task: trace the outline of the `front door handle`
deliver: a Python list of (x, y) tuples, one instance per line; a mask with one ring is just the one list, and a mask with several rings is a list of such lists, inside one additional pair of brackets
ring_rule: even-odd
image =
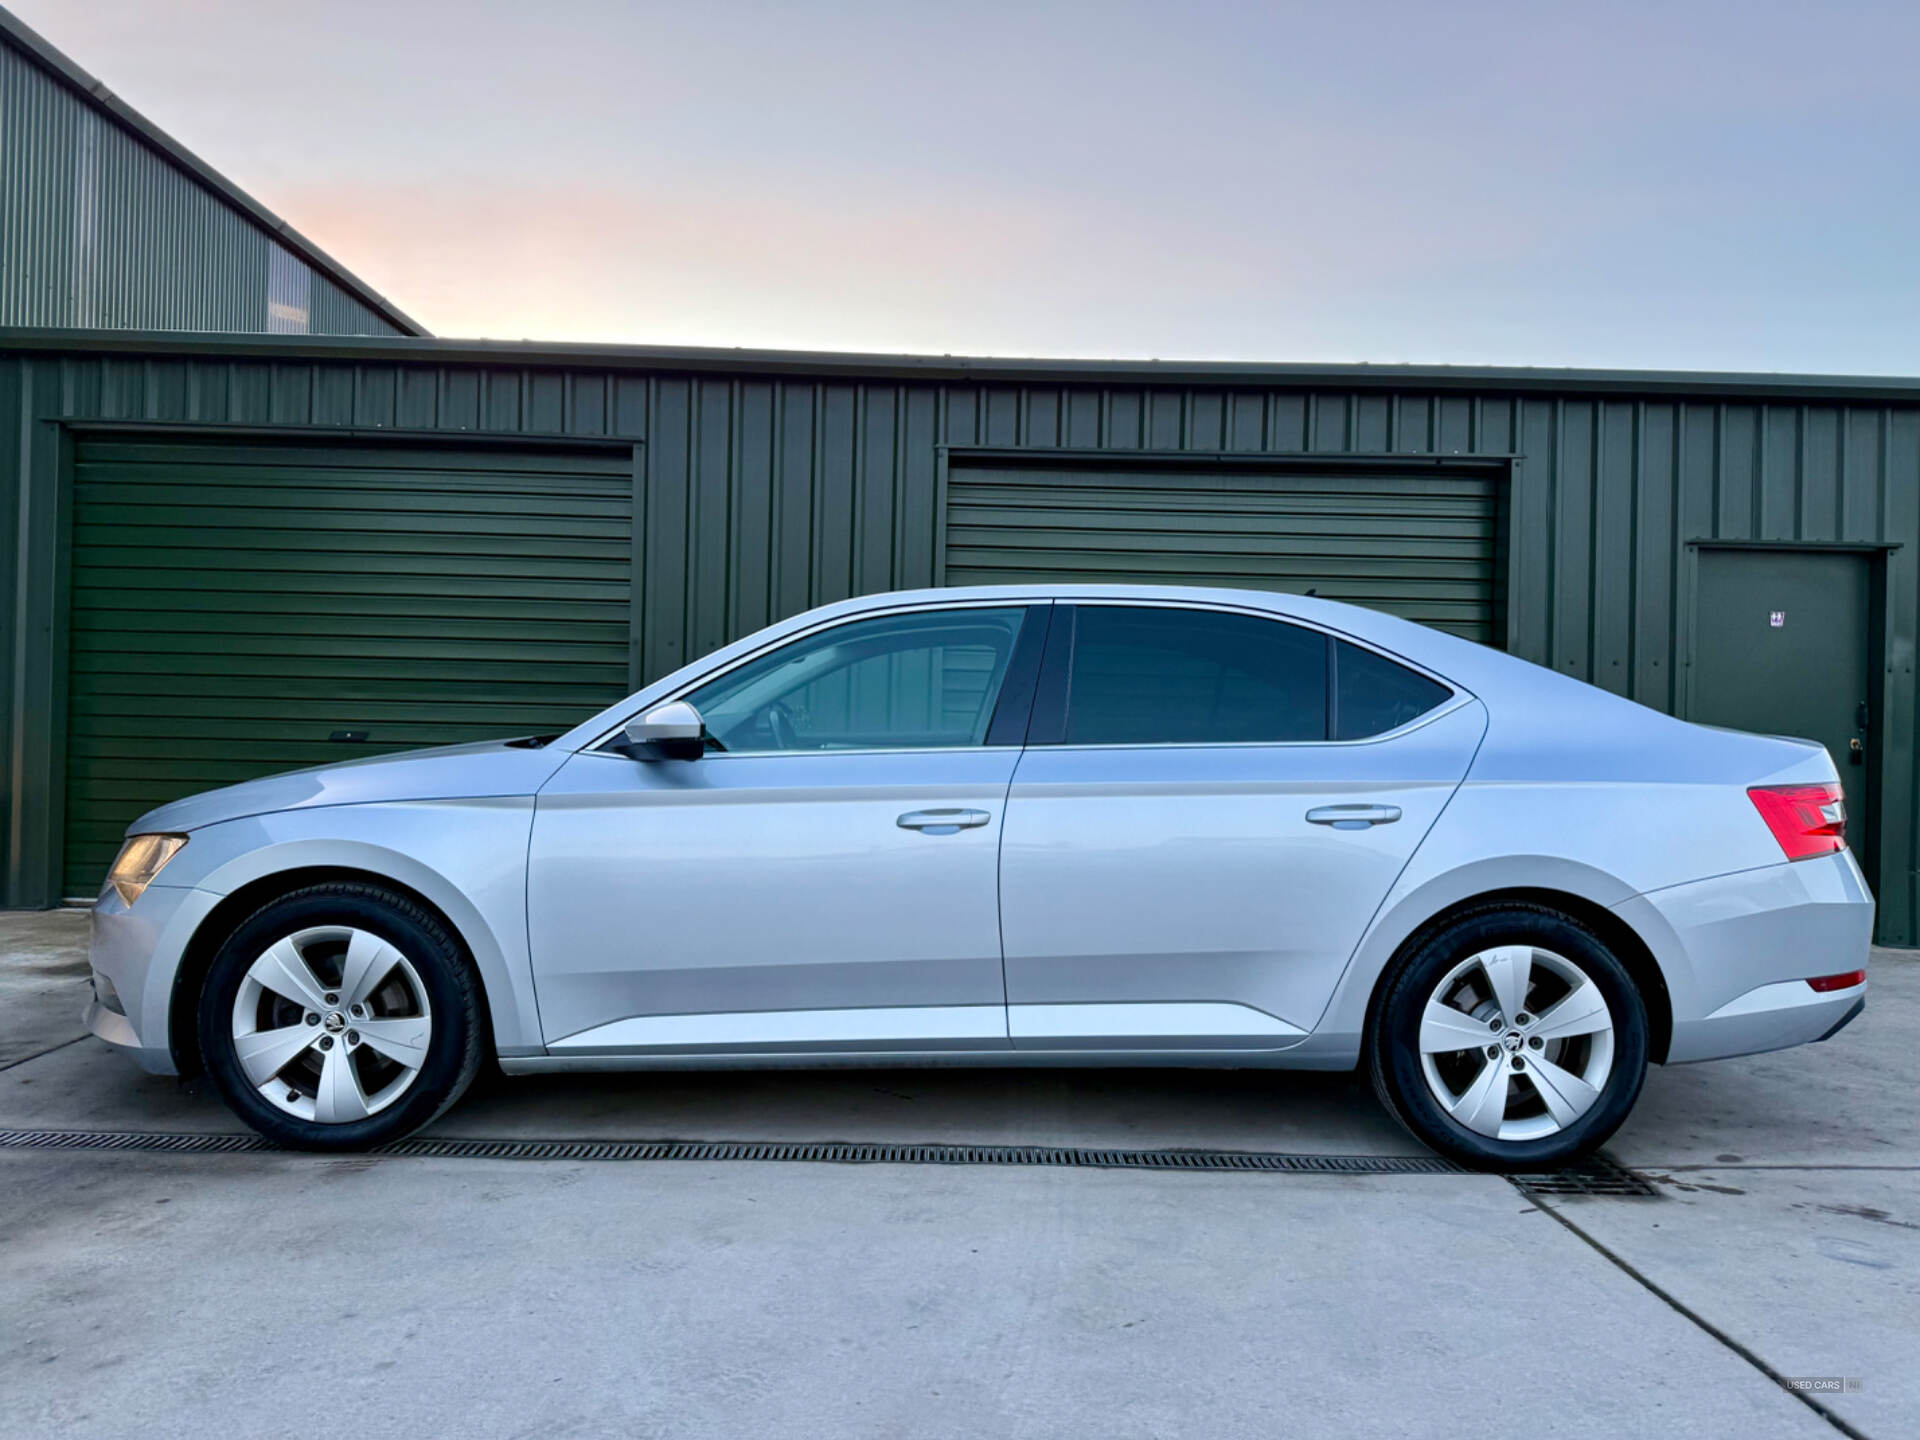
[(936, 808), (905, 813), (899, 816), (896, 823), (901, 828), (917, 830), (930, 835), (949, 835), (964, 829), (985, 825), (991, 818), (990, 813), (982, 810), (958, 808)]
[(1400, 819), (1402, 813), (1399, 807), (1387, 805), (1347, 804), (1319, 807), (1308, 811), (1305, 818), (1311, 823), (1328, 825), (1341, 830), (1364, 829), (1373, 825), (1392, 823)]

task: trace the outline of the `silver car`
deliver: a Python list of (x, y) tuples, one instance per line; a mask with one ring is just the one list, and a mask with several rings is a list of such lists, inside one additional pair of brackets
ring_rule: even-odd
[(327, 1150), (377, 1145), (426, 1124), (455, 1102), (489, 1055), (508, 1073), (706, 1066), (926, 1063), (1366, 1068), (1385, 1106), (1428, 1145), (1473, 1167), (1541, 1168), (1592, 1151), (1624, 1121), (1650, 1063), (1691, 1062), (1826, 1039), (1862, 1009), (1874, 903), (1846, 846), (1838, 773), (1817, 744), (1699, 728), (1492, 650), (1390, 616), (1303, 596), (1129, 586), (1015, 586), (872, 595), (790, 618), (693, 663), (561, 735), (420, 751), (261, 779), (160, 807), (134, 824), (93, 912), (91, 1031), (158, 1073), (205, 1070), (241, 1119), (277, 1142)]

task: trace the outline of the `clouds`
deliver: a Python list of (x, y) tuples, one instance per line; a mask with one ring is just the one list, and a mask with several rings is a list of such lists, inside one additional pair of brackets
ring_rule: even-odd
[(1920, 27), (1910, 6), (1389, 4), (643, 4), (248, 4), (18, 1), (24, 17), (163, 125), (440, 333), (568, 339), (1057, 354), (1920, 371), (1920, 285), (1906, 256), (1920, 204), (1909, 174), (1920, 114), (1904, 72)]

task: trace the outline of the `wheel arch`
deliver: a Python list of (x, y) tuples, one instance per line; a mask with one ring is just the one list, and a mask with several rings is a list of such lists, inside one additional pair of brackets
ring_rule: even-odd
[(1437, 933), (1473, 911), (1506, 904), (1529, 904), (1553, 910), (1592, 930), (1619, 959), (1636, 985), (1646, 1006), (1649, 1025), (1649, 1059), (1657, 1064), (1665, 1062), (1673, 1032), (1673, 1004), (1665, 974), (1648, 942), (1614, 910), (1585, 894), (1549, 886), (1513, 885), (1481, 891), (1451, 901), (1414, 926), (1394, 948), (1370, 981), (1361, 1032), (1364, 1046), (1371, 1044), (1377, 1014), (1387, 983), (1401, 962)]
[(481, 1021), (481, 1042), (490, 1056), (495, 1048), (494, 1024), (489, 988), (471, 940), (444, 907), (418, 889), (388, 875), (347, 865), (305, 865), (267, 873), (233, 889), (209, 911), (187, 942), (173, 976), (168, 1012), (168, 1045), (179, 1075), (190, 1077), (203, 1073), (198, 1025), (199, 994), (221, 945), (255, 912), (283, 896), (314, 885), (330, 883), (358, 883), (384, 889), (422, 908), (438, 921), (457, 944), (478, 978), (476, 989)]

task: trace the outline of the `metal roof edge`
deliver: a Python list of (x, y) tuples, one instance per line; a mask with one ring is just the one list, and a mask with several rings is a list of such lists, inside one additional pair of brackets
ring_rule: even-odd
[(935, 381), (1180, 384), (1226, 388), (1260, 386), (1310, 389), (1544, 392), (1633, 395), (1713, 395), (1748, 398), (1843, 399), (1920, 403), (1920, 378), (1776, 373), (1289, 362), (1090, 360), (660, 346), (432, 338), (159, 332), (0, 327), (0, 350), (330, 360), (339, 362), (505, 364), (529, 367)]
[(431, 333), (288, 224), (154, 124), (0, 4), (0, 43), (7, 43), (188, 174), (195, 181), (244, 214), (247, 219), (410, 337), (427, 337)]

